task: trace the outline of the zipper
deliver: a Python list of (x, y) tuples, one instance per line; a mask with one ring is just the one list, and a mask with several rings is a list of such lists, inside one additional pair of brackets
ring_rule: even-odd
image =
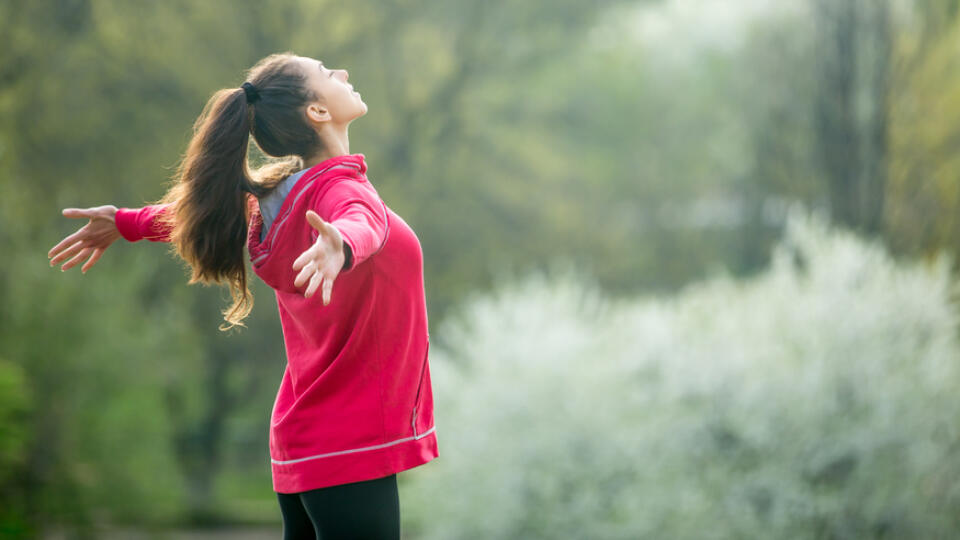
[(411, 420), (411, 424), (413, 431), (414, 437), (418, 436), (416, 425), (417, 415), (417, 410), (419, 406), (422, 389), (425, 370), (427, 364), (430, 344), (429, 333), (427, 336), (427, 346), (422, 363), (417, 392), (414, 402), (413, 410)]

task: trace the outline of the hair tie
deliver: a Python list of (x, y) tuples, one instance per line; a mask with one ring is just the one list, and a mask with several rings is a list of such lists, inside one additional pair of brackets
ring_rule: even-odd
[(245, 82), (241, 85), (246, 95), (246, 100), (248, 104), (252, 104), (260, 99), (260, 94), (251, 82)]

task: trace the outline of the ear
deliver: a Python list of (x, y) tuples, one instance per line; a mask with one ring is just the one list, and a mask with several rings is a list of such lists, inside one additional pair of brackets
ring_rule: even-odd
[(312, 103), (306, 107), (306, 114), (309, 120), (317, 123), (331, 120), (332, 118), (329, 112), (324, 105), (317, 103)]

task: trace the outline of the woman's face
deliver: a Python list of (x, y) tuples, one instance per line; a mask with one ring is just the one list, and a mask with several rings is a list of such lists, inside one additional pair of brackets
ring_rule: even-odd
[(343, 69), (332, 69), (324, 66), (322, 62), (308, 57), (300, 57), (301, 66), (307, 77), (307, 83), (317, 94), (319, 101), (308, 105), (307, 110), (308, 118), (315, 123), (329, 122), (335, 125), (346, 125), (367, 112), (367, 105), (363, 102), (359, 93), (353, 90), (352, 84), (348, 82), (349, 73)]

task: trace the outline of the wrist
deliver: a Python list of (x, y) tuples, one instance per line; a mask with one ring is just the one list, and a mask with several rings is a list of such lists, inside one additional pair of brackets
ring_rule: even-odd
[(344, 262), (342, 266), (341, 271), (349, 270), (351, 268), (353, 260), (352, 254), (352, 250), (347, 242), (343, 242), (343, 248)]

